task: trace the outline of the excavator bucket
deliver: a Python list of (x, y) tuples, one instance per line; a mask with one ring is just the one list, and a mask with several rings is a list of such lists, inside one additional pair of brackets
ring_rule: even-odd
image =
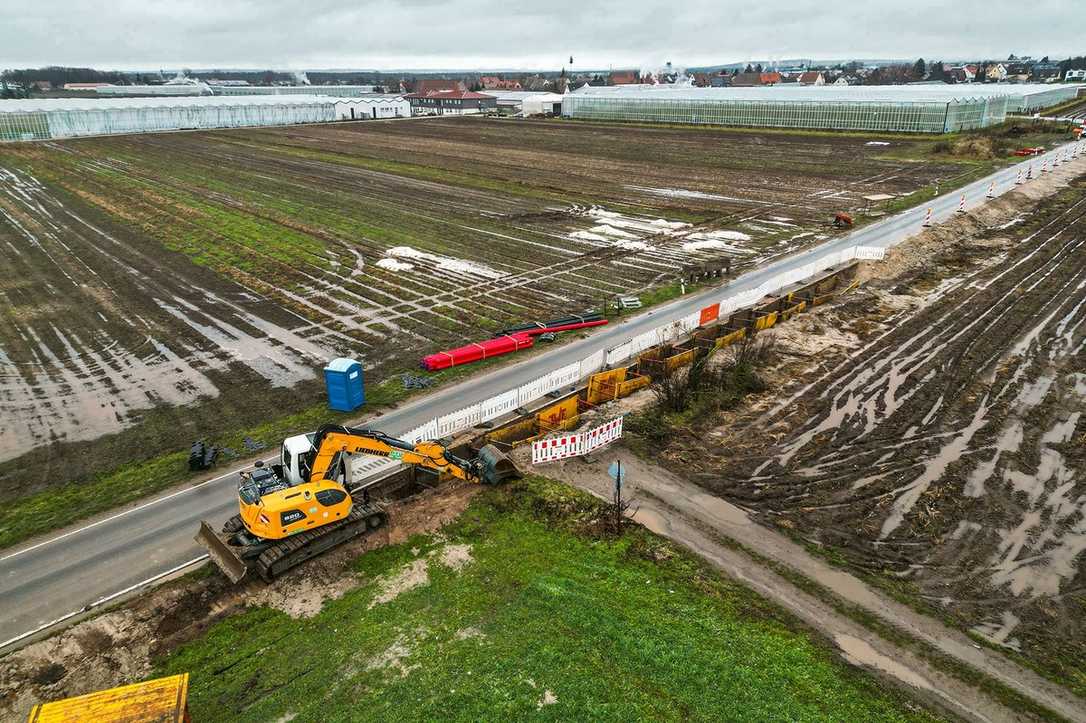
[(484, 446), (479, 450), (478, 457), (481, 463), (480, 470), (482, 481), (488, 484), (496, 484), (511, 479), (515, 479), (522, 476), (512, 460), (493, 445), (489, 444)]
[(248, 567), (227, 542), (205, 521), (201, 521), (201, 527), (195, 538), (196, 542), (206, 549), (210, 558), (233, 583), (239, 582), (245, 575)]

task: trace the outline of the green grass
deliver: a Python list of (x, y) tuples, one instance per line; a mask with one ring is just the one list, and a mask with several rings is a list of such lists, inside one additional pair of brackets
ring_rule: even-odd
[[(159, 662), (155, 674), (190, 672), (190, 708), (195, 721), (270, 721), (292, 713), (297, 721), (380, 720), (502, 720), (526, 718), (557, 720), (932, 720), (931, 716), (879, 687), (872, 678), (845, 666), (786, 614), (687, 554), (638, 527), (617, 539), (598, 539), (575, 532), (599, 503), (567, 487), (536, 478), (487, 492), (439, 536), (421, 537), (365, 555), (355, 562), (362, 583), (309, 620), (292, 620), (270, 609), (254, 609), (221, 622)], [(445, 544), (470, 544), (473, 560), (459, 572), (430, 561), (428, 583), (404, 592), (390, 602), (372, 605), (382, 579), (418, 556), (427, 556)], [(399, 665), (387, 663), (392, 651), (398, 651)], [(548, 690), (554, 704), (539, 705)]]

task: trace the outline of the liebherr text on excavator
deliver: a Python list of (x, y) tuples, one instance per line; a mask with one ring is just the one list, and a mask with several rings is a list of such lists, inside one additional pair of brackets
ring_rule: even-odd
[(325, 425), (314, 433), (289, 437), (283, 441), (279, 462), (269, 467), (260, 464), (243, 474), (238, 486), (239, 512), (217, 532), (204, 521), (195, 540), (206, 548), (212, 560), (235, 583), (252, 570), (268, 581), (321, 552), (379, 528), (388, 522), (384, 505), (372, 501), (348, 479), (348, 455), (356, 454), (383, 456), (447, 476), (474, 482), (496, 483), (520, 475), (511, 461), (492, 445), (484, 446), (473, 460), (459, 459), (436, 441), (423, 441), (413, 444), (370, 429)]

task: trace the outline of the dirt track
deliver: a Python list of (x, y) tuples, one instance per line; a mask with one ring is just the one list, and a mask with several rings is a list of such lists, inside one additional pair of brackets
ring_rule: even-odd
[(1027, 199), (1016, 195), (999, 202), (1004, 211), (982, 210), (985, 220), (963, 219), (893, 253), (869, 289), (825, 313), (822, 324), (849, 326), (855, 335), (840, 360), (810, 358), (825, 372), (810, 371), (809, 360), (790, 366), (799, 390), (779, 396), (769, 409), (719, 430), (712, 461), (695, 462), (699, 483), (806, 540), (843, 556), (850, 567), (869, 574), (1012, 655), (1020, 655), (1081, 693), (1086, 634), (1081, 613), (1083, 580), (1081, 552), (1086, 549), (1086, 490), (1083, 486), (1082, 415), (1086, 390), (1082, 351), (1086, 340), (1086, 268), (1081, 261), (1086, 239), (1086, 183), (1030, 210)]

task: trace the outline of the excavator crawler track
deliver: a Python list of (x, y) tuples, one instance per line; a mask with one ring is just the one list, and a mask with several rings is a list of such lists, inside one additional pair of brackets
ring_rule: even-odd
[(388, 518), (383, 505), (355, 501), (353, 508), (345, 520), (294, 535), (264, 550), (255, 561), (253, 568), (267, 583), (288, 570), (325, 551), (362, 535), (367, 534), (386, 525)]

